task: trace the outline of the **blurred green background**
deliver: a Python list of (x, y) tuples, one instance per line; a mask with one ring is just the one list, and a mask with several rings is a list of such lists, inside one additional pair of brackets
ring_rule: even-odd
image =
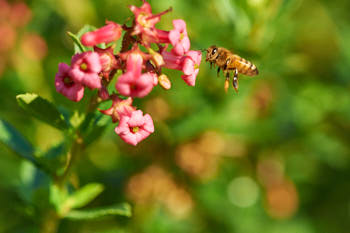
[[(88, 147), (75, 168), (74, 179), (79, 186), (92, 182), (104, 183), (105, 191), (88, 206), (100, 206), (126, 201), (133, 205), (133, 217), (109, 217), (97, 220), (83, 221), (61, 220), (57, 232), (150, 233), (218, 232), (223, 233), (348, 233), (350, 228), (350, 81), (349, 77), (350, 59), (350, 2), (343, 0), (328, 1), (324, 0), (151, 0), (153, 12), (160, 12), (172, 6), (174, 11), (163, 16), (157, 28), (167, 30), (172, 28), (172, 20), (181, 18), (186, 21), (192, 49), (202, 49), (214, 44), (228, 48), (256, 64), (261, 74), (253, 78), (240, 76), (240, 92), (236, 95), (231, 87), (225, 94), (223, 76), (217, 79), (216, 74), (203, 59), (195, 87), (188, 87), (180, 78), (180, 71), (167, 71), (173, 85), (168, 92), (158, 86), (144, 99), (135, 101), (136, 106), (153, 116), (156, 132), (135, 148), (126, 144), (114, 133), (112, 122), (105, 131), (103, 137)], [(126, 6), (133, 4), (140, 7), (142, 1), (102, 0), (35, 0), (23, 2), (15, 1), (10, 3), (14, 7), (6, 8), (2, 0), (0, 7), (0, 117), (9, 122), (33, 144), (44, 150), (64, 140), (64, 136), (57, 130), (26, 115), (17, 105), (15, 95), (27, 92), (34, 92), (69, 110), (82, 108), (87, 102), (73, 103), (54, 91), (54, 78), (59, 62), (69, 63), (73, 52), (73, 44), (65, 31), (77, 32), (85, 23), (101, 27), (106, 19), (122, 23), (132, 14)], [(0, 232), (22, 233), (43, 232), (42, 226), (48, 211), (48, 183), (45, 175), (4, 146), (0, 144)]]

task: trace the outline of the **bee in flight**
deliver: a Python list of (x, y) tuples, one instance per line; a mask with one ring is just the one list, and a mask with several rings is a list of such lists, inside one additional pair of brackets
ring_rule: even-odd
[(230, 76), (231, 70), (233, 73), (233, 80), (232, 84), (236, 92), (238, 92), (238, 74), (240, 73), (245, 75), (252, 76), (258, 75), (258, 70), (256, 66), (252, 63), (224, 48), (213, 45), (209, 47), (206, 51), (207, 52), (206, 57), (206, 61), (210, 63), (211, 68), (213, 64), (218, 66), (217, 74), (219, 77), (220, 70), (222, 69), (225, 76), (226, 76), (225, 85), (225, 91), (227, 91), (229, 86)]

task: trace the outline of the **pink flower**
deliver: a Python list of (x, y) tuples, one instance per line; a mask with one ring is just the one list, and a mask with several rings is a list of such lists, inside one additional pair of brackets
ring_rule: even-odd
[(78, 82), (86, 86), (91, 89), (97, 88), (101, 88), (101, 79), (98, 74), (101, 70), (102, 69), (99, 55), (95, 52), (92, 52), (88, 51), (90, 52), (79, 53), (81, 54), (76, 54), (72, 57), (70, 75), (75, 82)]
[(115, 131), (121, 138), (123, 140), (127, 143), (135, 146), (141, 141), (148, 137), (150, 134), (154, 132), (154, 128), (153, 121), (150, 115), (148, 114), (147, 114), (143, 116), (143, 112), (140, 110), (136, 110), (138, 111), (133, 111), (130, 116), (124, 115), (123, 114), (121, 118), (119, 124), (115, 129)]
[(134, 13), (135, 17), (135, 24), (133, 30), (132, 35), (137, 35), (141, 34), (142, 41), (146, 44), (153, 43), (169, 43), (168, 35), (168, 31), (159, 30), (155, 28), (155, 24), (159, 22), (162, 15), (170, 11), (169, 9), (153, 16), (150, 4), (144, 1), (143, 5), (139, 8), (133, 5), (128, 8)]
[(185, 74), (181, 76), (184, 81), (190, 86), (194, 86), (195, 84), (196, 77), (198, 73), (202, 55), (200, 51), (189, 51), (186, 55), (182, 56), (179, 56), (172, 53), (166, 51), (162, 51), (162, 55), (165, 63), (165, 67), (170, 69), (174, 69), (182, 71)]
[(58, 70), (58, 71), (55, 77), (55, 83), (56, 91), (67, 97), (69, 99), (76, 102), (80, 101), (83, 97), (84, 93), (84, 86), (79, 83), (73, 81), (69, 74), (70, 68), (67, 64), (63, 63), (59, 63)]
[(105, 110), (98, 110), (103, 114), (111, 116), (114, 123), (119, 121), (122, 116), (124, 115), (129, 116), (136, 110), (132, 105), (133, 100), (130, 96), (129, 98), (124, 100), (119, 98), (117, 95), (112, 95), (111, 97), (112, 101), (112, 105), (109, 109)]
[(165, 63), (164, 67), (171, 69), (182, 70), (182, 67), (183, 61), (185, 57), (183, 56), (176, 55), (170, 52), (168, 52), (164, 50), (164, 51), (161, 52), (161, 54)]
[(183, 62), (183, 65), (182, 70), (184, 73), (185, 74), (181, 76), (182, 78), (188, 85), (193, 86), (195, 85), (196, 77), (199, 71), (199, 67), (201, 62), (202, 55), (200, 51), (189, 51), (186, 55), (186, 57)]
[(174, 29), (170, 31), (169, 35), (169, 39), (170, 41), (173, 46), (172, 52), (177, 55), (183, 55), (187, 53), (189, 51), (190, 47), (190, 41), (188, 37), (186, 28), (186, 24), (183, 20), (179, 19), (177, 20), (173, 20)]
[(121, 37), (122, 29), (120, 25), (116, 23), (110, 21), (106, 21), (107, 25), (104, 26), (94, 31), (88, 32), (84, 34), (81, 38), (81, 41), (84, 46), (94, 46), (98, 44), (105, 43), (109, 43), (117, 40)]
[(135, 52), (128, 55), (126, 65), (126, 72), (118, 78), (116, 85), (116, 89), (121, 95), (141, 98), (149, 94), (152, 89), (154, 85), (154, 75), (149, 72), (142, 74), (141, 73), (143, 61), (142, 57), (139, 53)]

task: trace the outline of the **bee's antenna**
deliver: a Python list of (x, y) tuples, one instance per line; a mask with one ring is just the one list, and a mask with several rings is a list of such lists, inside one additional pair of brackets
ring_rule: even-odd
[(206, 49), (200, 49), (200, 51), (205, 52), (208, 50)]

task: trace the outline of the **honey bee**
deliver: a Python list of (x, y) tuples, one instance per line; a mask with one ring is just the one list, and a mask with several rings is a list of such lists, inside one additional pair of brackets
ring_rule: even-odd
[(256, 66), (252, 63), (231, 52), (231, 51), (225, 48), (213, 45), (209, 47), (206, 51), (207, 52), (206, 56), (206, 60), (210, 63), (211, 68), (213, 64), (218, 66), (217, 73), (218, 77), (221, 69), (226, 77), (225, 84), (225, 91), (227, 91), (229, 86), (230, 76), (231, 70), (233, 73), (233, 80), (232, 84), (236, 92), (238, 92), (238, 74), (240, 73), (249, 76), (254, 76), (259, 74), (258, 70)]

